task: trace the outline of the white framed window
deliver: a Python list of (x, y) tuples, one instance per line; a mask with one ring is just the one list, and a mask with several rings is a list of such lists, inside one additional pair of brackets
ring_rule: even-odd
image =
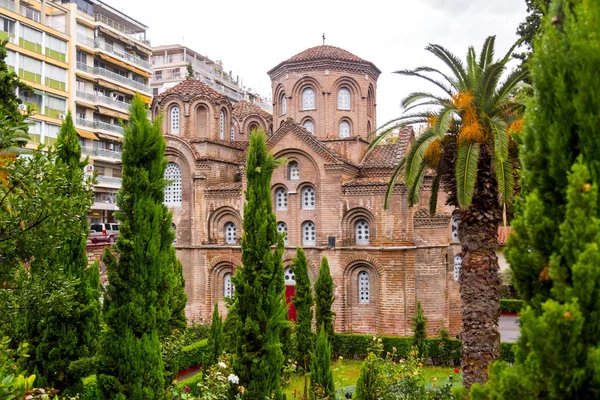
[(286, 114), (287, 110), (287, 99), (285, 94), (284, 92), (281, 96), (281, 114), (284, 115)]
[(231, 127), (230, 136), (230, 140), (233, 141), (235, 140), (235, 130), (233, 124)]
[(348, 121), (344, 120), (343, 119), (340, 123), (339, 128), (339, 137), (342, 138), (346, 138), (350, 137), (350, 124)]
[(368, 221), (364, 219), (361, 219), (355, 222), (355, 241), (357, 245), (369, 245), (369, 240), (370, 234), (369, 225)]
[(275, 194), (276, 210), (279, 211), (287, 211), (288, 207), (288, 194), (286, 189), (282, 187), (276, 189)]
[(316, 245), (316, 228), (314, 222), (310, 221), (307, 221), (302, 224), (303, 244), (303, 246), (312, 246)]
[(170, 133), (174, 135), (178, 135), (179, 133), (180, 121), (180, 111), (178, 106), (172, 106), (170, 112)]
[(295, 161), (291, 161), (288, 165), (288, 179), (291, 180), (299, 180), (300, 178), (300, 170), (299, 163)]
[(283, 233), (284, 235), (284, 244), (287, 245), (288, 243), (288, 230), (287, 225), (285, 222), (281, 222), (281, 221), (277, 223), (277, 229), (278, 233)]
[(451, 239), (454, 243), (459, 241), (458, 230), (459, 225), (458, 216), (456, 212), (452, 214), (451, 221)]
[(224, 140), (225, 124), (225, 111), (223, 110), (221, 110), (220, 115), (220, 138), (222, 140)]
[(303, 90), (302, 95), (302, 109), (305, 110), (311, 110), (315, 109), (315, 93), (313, 89), (309, 87), (308, 87)]
[(227, 244), (236, 244), (236, 226), (233, 222), (229, 222), (227, 223), (226, 223), (224, 228), (225, 232), (225, 240)]
[(165, 186), (164, 191), (164, 204), (168, 206), (180, 206), (182, 202), (182, 174), (181, 169), (178, 164), (173, 162), (169, 162), (165, 171), (164, 178), (170, 182)]
[(314, 128), (315, 130), (314, 124), (312, 120), (306, 120), (303, 124), (303, 126), (307, 131), (313, 135), (314, 135)]
[(346, 110), (350, 110), (350, 90), (347, 88), (340, 88), (338, 92), (338, 109)]
[(370, 304), (370, 277), (368, 271), (361, 271), (358, 275), (358, 296), (359, 304)]
[(462, 264), (462, 259), (461, 255), (456, 255), (454, 258), (454, 280), (457, 281), (459, 280), (460, 276), (460, 272)]
[(223, 287), (224, 285), (223, 292), (223, 297), (226, 298), (233, 298), (234, 288), (232, 280), (232, 274), (228, 272), (224, 274), (223, 279)]
[(312, 210), (316, 209), (316, 195), (315, 190), (312, 186), (308, 186), (302, 189), (302, 209), (307, 210)]
[(284, 275), (285, 285), (288, 286), (292, 286), (296, 285), (295, 276), (295, 275), (290, 266), (289, 266), (284, 269)]

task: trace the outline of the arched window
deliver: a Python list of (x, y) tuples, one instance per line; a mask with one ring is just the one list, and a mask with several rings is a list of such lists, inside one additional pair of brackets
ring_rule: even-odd
[(350, 137), (350, 125), (348, 121), (344, 120), (343, 119), (340, 123), (339, 128), (339, 137), (342, 138), (346, 138)]
[(278, 233), (283, 233), (284, 235), (284, 244), (287, 245), (288, 243), (288, 232), (287, 225), (285, 222), (281, 222), (281, 221), (277, 223), (277, 229)]
[(225, 125), (225, 111), (223, 110), (221, 110), (220, 115), (220, 128), (219, 133), (220, 131), (220, 139), (223, 140), (224, 140)]
[(345, 110), (349, 110), (350, 108), (350, 90), (347, 88), (341, 88), (338, 92), (338, 109)]
[(284, 275), (285, 285), (287, 286), (296, 285), (295, 276), (294, 272), (293, 272), (291, 266), (290, 268), (289, 266), (284, 269)]
[(282, 187), (276, 189), (275, 194), (275, 201), (276, 207), (274, 208), (278, 211), (286, 211), (288, 208), (288, 194), (286, 189)]
[(452, 215), (451, 220), (451, 239), (454, 243), (459, 241), (458, 230), (459, 225), (458, 216), (456, 212), (455, 211)]
[(314, 135), (314, 124), (312, 120), (307, 119), (303, 124), (303, 127), (309, 132), (313, 135)]
[(311, 110), (315, 109), (315, 93), (313, 89), (309, 87), (308, 87), (303, 90), (302, 95), (302, 109), (305, 110)]
[(180, 111), (178, 106), (173, 106), (170, 110), (170, 133), (173, 135), (178, 135), (179, 133), (180, 121)]
[(223, 292), (223, 297), (226, 298), (231, 298), (233, 297), (234, 289), (233, 283), (231, 277), (232, 279), (232, 274), (228, 272), (224, 274), (223, 279), (223, 283), (224, 287)]
[(227, 223), (226, 223), (224, 228), (225, 230), (225, 240), (227, 244), (236, 244), (236, 226), (233, 222), (229, 222)]
[(368, 271), (361, 271), (358, 275), (358, 286), (359, 304), (370, 304), (370, 277)]
[(287, 111), (287, 99), (285, 94), (284, 92), (281, 96), (281, 115), (285, 115)]
[(291, 180), (299, 180), (300, 178), (300, 172), (299, 163), (295, 161), (291, 161), (288, 165), (288, 179)]
[(314, 210), (316, 207), (316, 200), (315, 189), (311, 186), (306, 186), (302, 191), (302, 206), (301, 208), (305, 210)]
[(370, 134), (371, 132), (371, 124), (369, 120), (367, 123), (367, 134)]
[(461, 255), (456, 255), (454, 258), (454, 280), (457, 281), (459, 280), (460, 276), (460, 272), (462, 264), (462, 259)]
[(302, 224), (303, 244), (303, 246), (312, 246), (316, 245), (316, 229), (315, 224), (311, 221), (307, 221)]
[(165, 171), (164, 178), (171, 182), (165, 186), (164, 191), (164, 204), (168, 206), (181, 206), (182, 200), (182, 174), (181, 169), (178, 164), (173, 162), (169, 162)]
[(368, 221), (364, 219), (361, 219), (355, 222), (355, 241), (356, 245), (369, 245), (369, 238), (370, 234)]
[(233, 125), (231, 126), (230, 137), (230, 141), (234, 141), (235, 139), (235, 130)]

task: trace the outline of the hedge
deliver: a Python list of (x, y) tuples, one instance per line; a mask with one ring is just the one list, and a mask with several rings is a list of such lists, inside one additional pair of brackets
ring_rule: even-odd
[(177, 361), (176, 365), (180, 371), (189, 368), (202, 364), (206, 347), (208, 343), (208, 339), (204, 339), (197, 342), (191, 344), (187, 346), (183, 347), (181, 351), (177, 357)]
[[(366, 357), (369, 345), (374, 335), (346, 334), (336, 334), (333, 343), (333, 352), (337, 358), (341, 356), (345, 358), (360, 359)], [(412, 342), (412, 337), (397, 337), (381, 336), (384, 352), (392, 352), (393, 348), (396, 347), (396, 354), (402, 357), (408, 356), (411, 350)], [(434, 359), (442, 357), (441, 350), (441, 339), (437, 338), (427, 338), (428, 350), (428, 357)], [(461, 351), (461, 341), (457, 339), (449, 339), (450, 349), (445, 351), (451, 353), (451, 358), (454, 363), (459, 363)], [(514, 362), (513, 343), (502, 343), (500, 351), (501, 355), (501, 359), (510, 363)]]
[(514, 314), (520, 312), (523, 306), (523, 301), (521, 300), (507, 299), (501, 299), (500, 302), (500, 312), (503, 313), (509, 313)]
[(81, 400), (98, 400), (101, 398), (99, 389), (97, 385), (96, 375), (91, 375), (82, 379), (83, 385), (83, 391), (81, 395)]

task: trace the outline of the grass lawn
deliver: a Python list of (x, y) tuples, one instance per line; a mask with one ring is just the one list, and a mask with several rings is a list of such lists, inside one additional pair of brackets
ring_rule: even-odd
[[(341, 388), (355, 386), (359, 376), (361, 367), (363, 360), (344, 360), (337, 360), (332, 363), (333, 373), (336, 391), (339, 391)], [(430, 383), (435, 376), (439, 383), (445, 382), (450, 375), (456, 375), (452, 367), (437, 367), (429, 366), (423, 368), (423, 378)], [(298, 399), (302, 398), (304, 385), (304, 376), (293, 374), (291, 378), (291, 383), (283, 389), (288, 399)], [(460, 379), (454, 379), (454, 385), (460, 385)], [(345, 390), (340, 394), (343, 396)]]

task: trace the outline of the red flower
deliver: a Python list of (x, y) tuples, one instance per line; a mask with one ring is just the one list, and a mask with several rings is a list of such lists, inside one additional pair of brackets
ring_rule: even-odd
[(454, 372), (458, 374), (459, 372), (460, 374), (460, 369), (456, 368), (455, 367)]
[(184, 390), (187, 392), (191, 391), (191, 388), (189, 386), (185, 386)]

